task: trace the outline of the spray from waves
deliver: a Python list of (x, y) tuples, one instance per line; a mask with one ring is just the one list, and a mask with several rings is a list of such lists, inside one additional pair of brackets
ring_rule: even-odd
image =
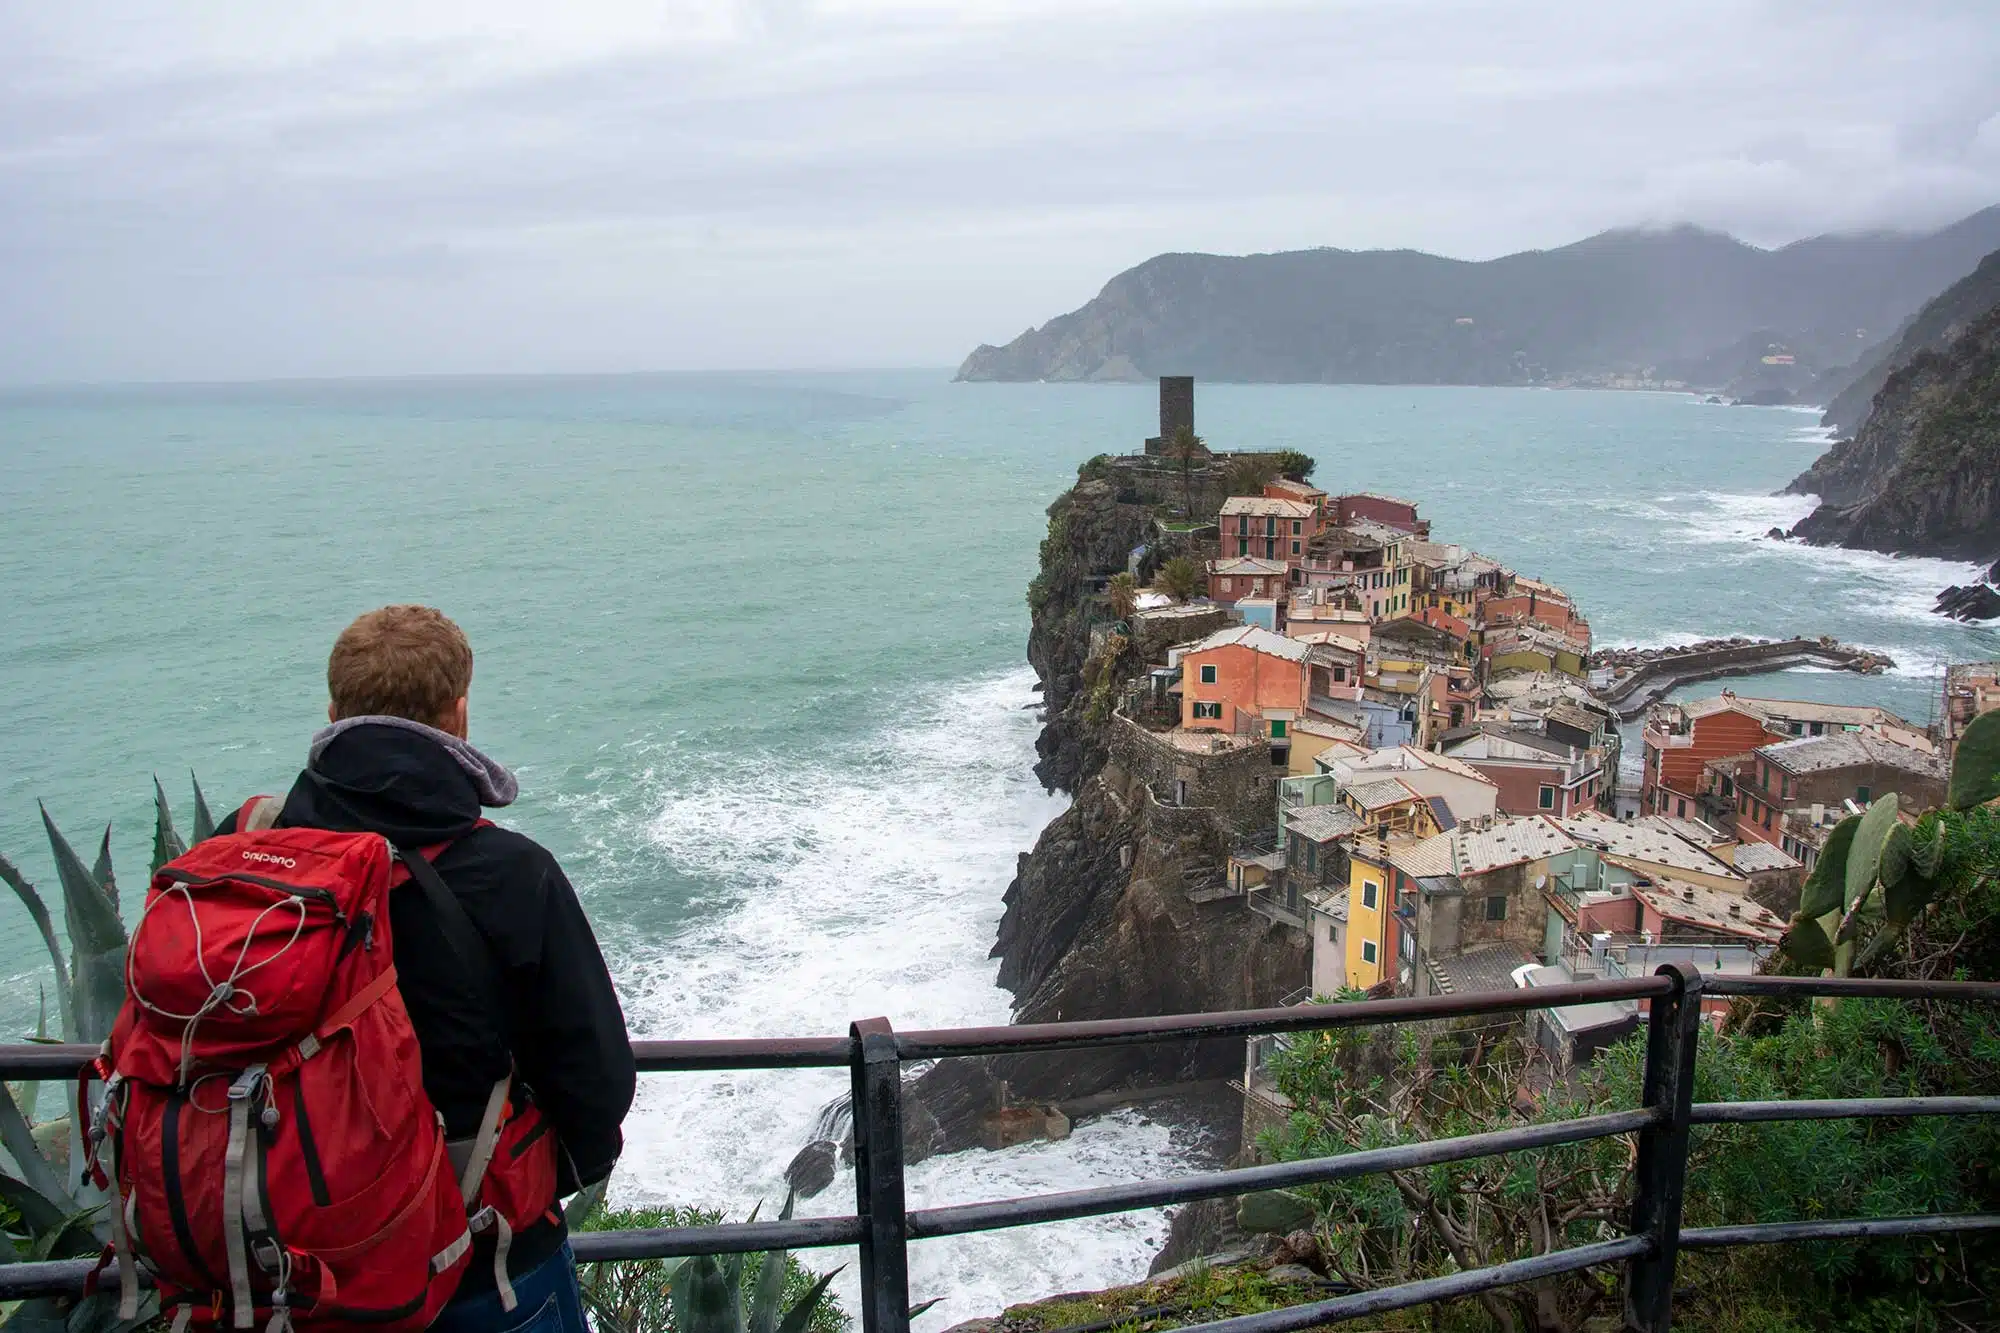
[[(1004, 1023), (1009, 1007), (987, 955), (1017, 855), (1062, 808), (1031, 776), (1037, 720), (1027, 671), (942, 690), (864, 741), (830, 746), (801, 763), (758, 754), (660, 796), (651, 818), (636, 831), (686, 876), (714, 885), (709, 912), (621, 965), (634, 1033), (654, 1038), (841, 1034), (850, 1019), (885, 1013), (901, 1027)], [(844, 1070), (798, 1070), (659, 1075), (642, 1078), (617, 1189), (625, 1200), (707, 1204), (740, 1218), (756, 1202), (782, 1196), (782, 1169), (847, 1087)], [(1164, 1235), (1162, 1214), (1155, 1212), (923, 1243), (912, 1250), (915, 1298), (943, 1297), (932, 1326), (987, 1312), (1024, 1298), (1140, 1277)], [(1083, 1124), (1067, 1142), (934, 1158), (908, 1171), (911, 1206), (995, 1198), (1171, 1173), (1189, 1164), (1163, 1128), (1129, 1114)], [(851, 1171), (799, 1209), (802, 1214), (851, 1211)], [(851, 1253), (838, 1290), (852, 1309), (859, 1278)]]

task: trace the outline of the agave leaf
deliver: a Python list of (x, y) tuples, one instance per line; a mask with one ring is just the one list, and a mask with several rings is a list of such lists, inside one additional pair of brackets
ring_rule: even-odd
[(10, 886), (26, 907), (40, 932), (51, 957), (58, 980), (58, 1000), (62, 1034), (65, 1040), (76, 1040), (75, 1016), (72, 1011), (70, 971), (54, 931), (51, 917), (38, 892), (4, 856), (0, 856), (0, 878)]
[(119, 912), (119, 902), (111, 856), (111, 826), (108, 822), (100, 844), (97, 857), (91, 873), (109, 901), (114, 913)]
[(64, 889), (72, 953), (74, 1032), (73, 1040), (94, 1045), (106, 1039), (124, 998), (125, 930), (113, 905), (43, 808), (43, 820)]
[(187, 849), (174, 826), (170, 806), (156, 775), (154, 779), (156, 802), (156, 824), (151, 873), (156, 874), (165, 864), (183, 854)]
[(739, 1287), (729, 1278), (726, 1268), (711, 1256), (698, 1256), (683, 1271), (687, 1276), (685, 1304), (676, 1304), (676, 1322), (678, 1333), (742, 1333), (742, 1317)]
[[(10, 1094), (0, 1087), (0, 1142), (14, 1160), (22, 1183), (51, 1208), (57, 1221), (84, 1210), (68, 1191), (36, 1144), (32, 1132)], [(109, 1240), (108, 1224), (100, 1223), (99, 1242)]]
[(777, 1333), (804, 1333), (814, 1312), (829, 1286), (843, 1268), (836, 1268), (819, 1278), (805, 1296), (788, 1311), (778, 1326)]
[[(781, 1310), (788, 1255), (783, 1249), (764, 1253), (748, 1314), (748, 1333), (775, 1333)], [(795, 1191), (789, 1188), (779, 1220), (790, 1221), (795, 1205)]]
[(910, 1308), (906, 1314), (906, 1319), (914, 1319), (940, 1303), (943, 1298), (933, 1298)]
[(111, 1290), (98, 1290), (83, 1298), (71, 1312), (64, 1326), (66, 1333), (120, 1333), (155, 1319), (158, 1314), (157, 1295), (150, 1291), (142, 1292), (136, 1321), (119, 1320), (117, 1313), (118, 1298), (114, 1284)]
[(1860, 905), (1876, 882), (1886, 841), (1897, 822), (1899, 803), (1895, 793), (1887, 793), (1873, 801), (1861, 818), (1847, 856), (1844, 886), (1844, 904), (1850, 912)]
[(1785, 953), (1802, 967), (1815, 971), (1834, 966), (1834, 947), (1816, 919), (1795, 920), (1784, 938), (1783, 946)]
[(207, 804), (197, 778), (191, 773), (195, 804), (191, 845), (200, 843), (215, 835), (216, 824)]
[(55, 1297), (38, 1297), (24, 1301), (10, 1311), (0, 1326), (8, 1333), (65, 1333), (69, 1311), (66, 1297), (60, 1302)]
[(1861, 816), (1849, 816), (1839, 822), (1831, 832), (1802, 890), (1799, 918), (1811, 920), (1842, 908), (1847, 863), (1854, 838), (1861, 822)]
[(603, 1203), (609, 1184), (609, 1174), (602, 1179), (584, 1187), (572, 1197), (564, 1208), (565, 1223), (570, 1231), (582, 1230), (585, 1223)]
[(1948, 789), (1947, 804), (1954, 810), (1968, 810), (2000, 797), (2000, 709), (1978, 715), (1958, 738)]

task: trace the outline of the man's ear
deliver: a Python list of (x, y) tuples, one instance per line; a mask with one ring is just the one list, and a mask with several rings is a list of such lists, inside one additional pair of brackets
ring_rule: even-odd
[(330, 724), (339, 721), (336, 705), (330, 702), (327, 711), (328, 721)]
[(449, 715), (450, 724), (444, 729), (461, 739), (469, 739), (469, 715), (468, 696), (460, 696), (452, 705)]

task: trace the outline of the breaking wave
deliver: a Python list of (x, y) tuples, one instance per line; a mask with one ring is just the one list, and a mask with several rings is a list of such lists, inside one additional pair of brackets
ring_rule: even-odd
[[(669, 939), (638, 947), (622, 964), (634, 1034), (652, 1038), (839, 1034), (848, 1020), (882, 1013), (901, 1027), (1005, 1023), (1010, 1009), (987, 956), (1017, 855), (1065, 805), (1044, 793), (1031, 772), (1039, 720), (1025, 669), (941, 690), (874, 735), (830, 745), (803, 763), (751, 753), (679, 790), (663, 790), (636, 832), (679, 874), (714, 887), (701, 912)], [(740, 1218), (760, 1199), (775, 1208), (786, 1162), (813, 1134), (824, 1108), (847, 1090), (841, 1069), (654, 1075), (643, 1078), (617, 1183), (622, 1202), (698, 1202)], [(943, 1298), (924, 1323), (933, 1329), (1031, 1297), (1139, 1278), (1166, 1235), (1163, 1214), (1157, 1211), (921, 1243), (912, 1249), (913, 1299)], [(1173, 1173), (1189, 1161), (1164, 1127), (1127, 1112), (1079, 1125), (1068, 1141), (937, 1157), (908, 1170), (909, 1206), (975, 1201)], [(844, 1170), (831, 1188), (800, 1206), (801, 1215), (852, 1212), (853, 1173)], [(859, 1284), (854, 1255), (805, 1255), (817, 1267), (849, 1263), (836, 1287), (851, 1310)]]

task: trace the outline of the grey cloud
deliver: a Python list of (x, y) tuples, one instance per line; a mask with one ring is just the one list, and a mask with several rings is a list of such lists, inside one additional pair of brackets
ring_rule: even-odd
[(733, 6), (715, 0), (676, 28), (596, 5), (563, 29), (394, 30), (328, 18), (266, 44), (249, 21), (108, 53), (97, 48), (92, 15), (41, 10), (33, 32), (0, 30), (0, 378), (15, 380), (812, 364), (952, 363), (966, 350), (1076, 305), (1115, 271), (1159, 250), (1407, 245), (1476, 258), (1627, 223), (1697, 221), (1771, 244), (1825, 229), (1937, 224), (2000, 198), (2000, 41), (1985, 3), (1777, 5), (1715, 0), (1676, 5), (1429, 0), (1411, 4), (981, 4), (973, 17), (892, 1), (833, 10), (800, 0)]

